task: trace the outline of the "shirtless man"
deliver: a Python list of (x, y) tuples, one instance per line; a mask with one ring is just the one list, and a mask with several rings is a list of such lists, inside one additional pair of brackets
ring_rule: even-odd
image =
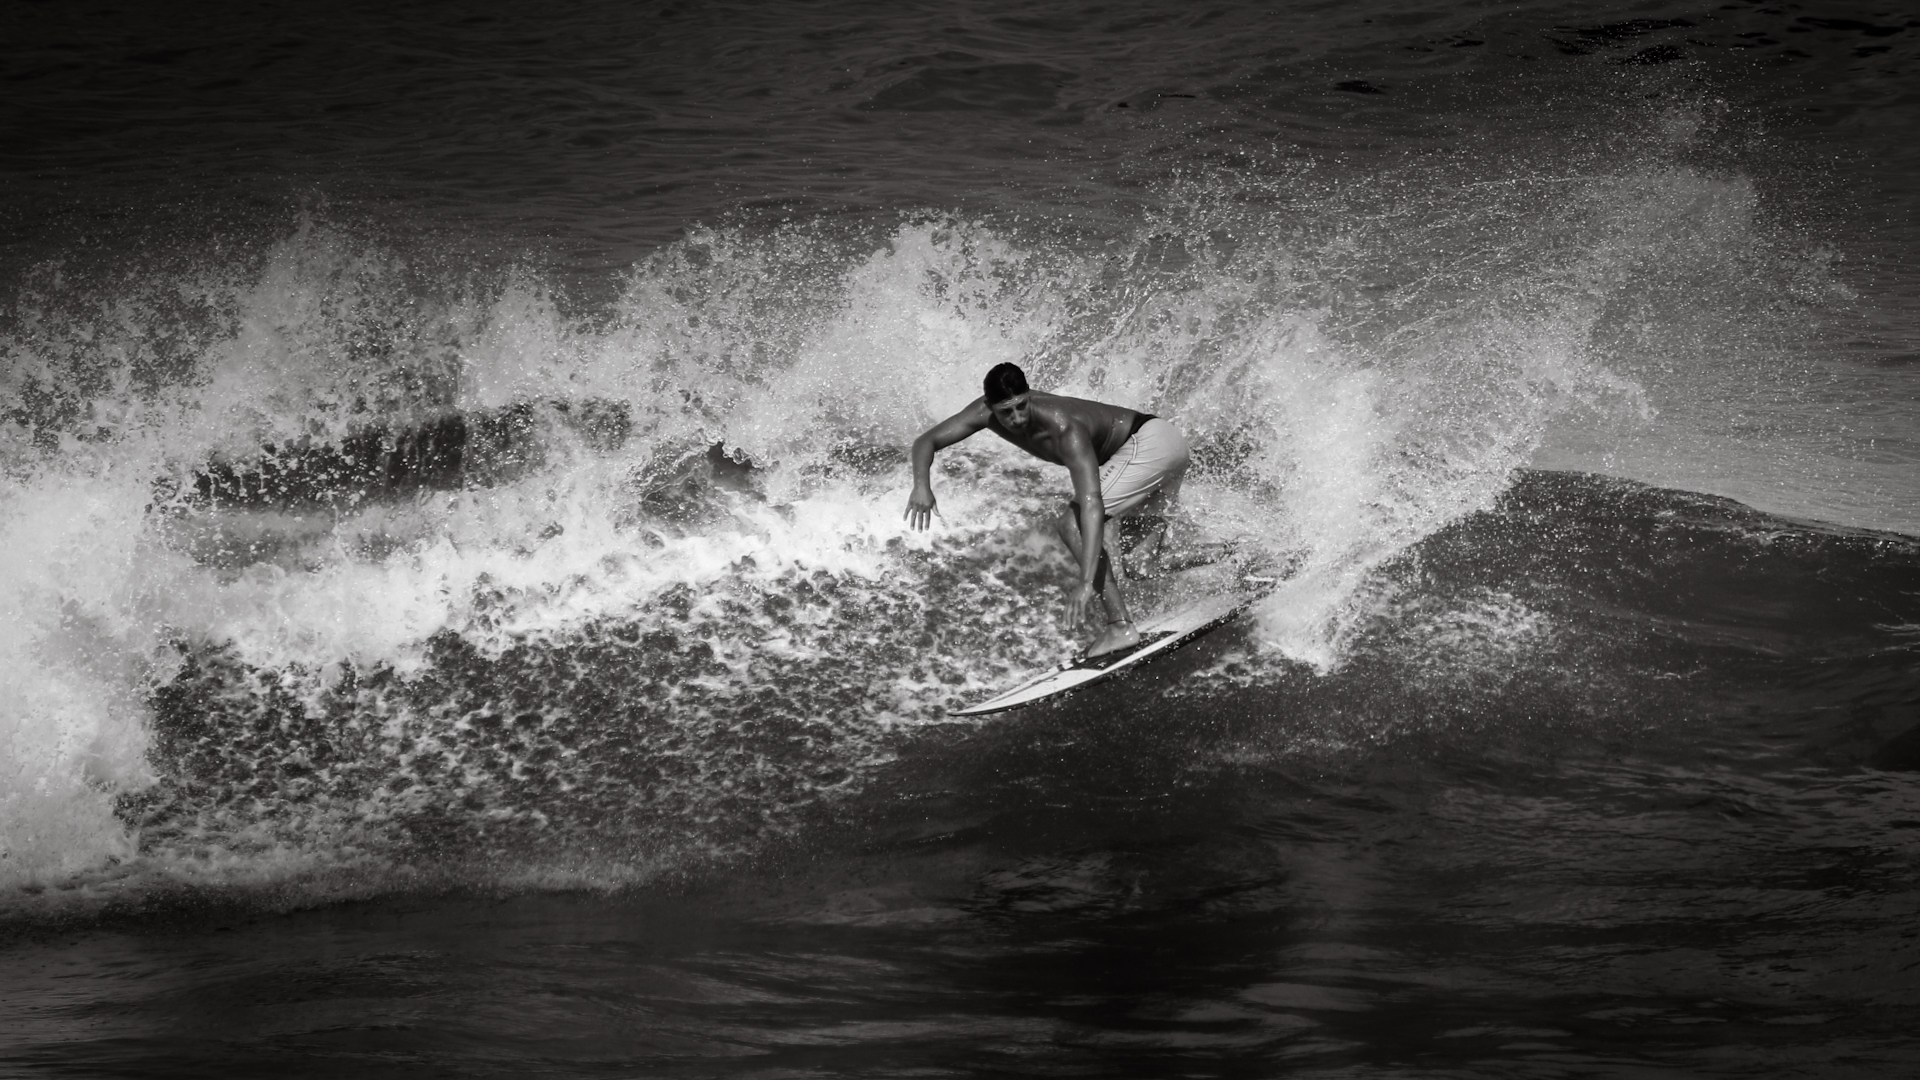
[(1117, 560), (1107, 522), (1147, 509), (1149, 515), (1164, 516), (1176, 498), (1190, 458), (1184, 437), (1166, 420), (1113, 405), (1030, 390), (1020, 367), (1004, 362), (987, 373), (984, 396), (922, 434), (911, 449), (915, 484), (905, 515), (912, 528), (925, 529), (937, 505), (929, 479), (935, 453), (986, 428), (1033, 456), (1068, 468), (1075, 492), (1054, 523), (1058, 534), (1080, 564), (1079, 581), (1067, 599), (1068, 623), (1075, 628), (1087, 619), (1093, 598), (1098, 595), (1107, 614), (1107, 628), (1086, 650), (1089, 658), (1136, 645), (1139, 639), (1111, 564)]

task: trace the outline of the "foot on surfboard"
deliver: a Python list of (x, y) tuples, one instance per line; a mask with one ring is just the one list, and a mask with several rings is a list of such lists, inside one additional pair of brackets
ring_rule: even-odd
[(1114, 651), (1123, 650), (1138, 644), (1140, 640), (1140, 633), (1132, 622), (1110, 624), (1100, 636), (1085, 651), (1082, 656), (1089, 659), (1098, 657)]

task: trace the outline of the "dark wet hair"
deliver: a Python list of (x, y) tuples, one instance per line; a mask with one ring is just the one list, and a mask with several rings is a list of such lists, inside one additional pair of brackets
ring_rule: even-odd
[(1015, 363), (1003, 362), (992, 368), (985, 377), (984, 383), (985, 397), (987, 404), (991, 405), (1029, 391), (1029, 387), (1023, 371)]

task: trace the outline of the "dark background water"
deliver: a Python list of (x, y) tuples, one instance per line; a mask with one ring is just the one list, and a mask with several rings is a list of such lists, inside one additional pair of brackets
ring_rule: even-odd
[[(1920, 15), (1891, 4), (1418, 5), (947, 5), (195, 6), (191, 11), (17, 3), (0, 18), (6, 500), (0, 790), (0, 1068), (27, 1075), (527, 1075), (1908, 1076), (1920, 1055), (1909, 1021), (1920, 994), (1920, 622), (1914, 64)], [(992, 456), (954, 456), (941, 482), (951, 530), (917, 547), (898, 538), (899, 444), (993, 360), (1026, 356), (1052, 382), (1168, 408), (1203, 448), (1195, 504), (1285, 579), (1272, 602), (1133, 679), (975, 727), (942, 714), (1063, 651), (1052, 595), (1063, 564), (1030, 531), (1057, 479)]]

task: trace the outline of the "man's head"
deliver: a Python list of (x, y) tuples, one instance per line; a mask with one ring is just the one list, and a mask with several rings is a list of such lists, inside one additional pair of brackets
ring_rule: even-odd
[(1027, 427), (1029, 420), (1028, 405), (1030, 390), (1023, 371), (1014, 363), (1004, 362), (992, 368), (984, 379), (985, 401), (1001, 424), (1010, 430), (1021, 431)]

